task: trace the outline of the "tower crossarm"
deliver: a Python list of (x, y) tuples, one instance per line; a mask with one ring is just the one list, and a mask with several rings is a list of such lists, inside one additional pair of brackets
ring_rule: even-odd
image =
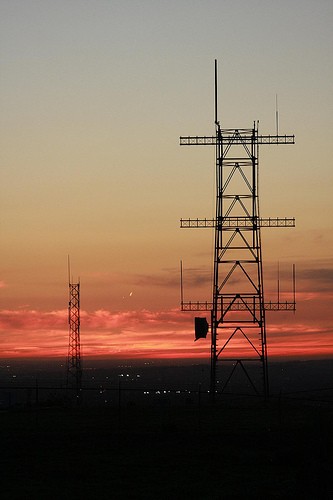
[(251, 230), (255, 227), (295, 227), (295, 218), (280, 217), (270, 218), (246, 217), (240, 216), (242, 217), (222, 217), (220, 221), (217, 223), (215, 218), (211, 219), (184, 219), (180, 219), (180, 228), (214, 228), (218, 226), (225, 229), (232, 228), (247, 228)]
[[(225, 132), (222, 131), (222, 135), (218, 137), (219, 136), (180, 136), (180, 145), (215, 145), (221, 142), (232, 145), (237, 145), (252, 144), (253, 139), (253, 135), (248, 132), (244, 133), (235, 134), (235, 131)], [(295, 144), (295, 135), (272, 135), (256, 135), (255, 140), (256, 144)]]
[[(213, 308), (213, 302), (205, 301), (189, 301), (187, 302), (182, 302), (181, 307), (181, 311), (186, 312), (211, 311)], [(265, 311), (295, 311), (296, 307), (296, 303), (292, 301), (286, 301), (276, 302), (270, 301), (264, 303), (264, 307)], [(227, 303), (223, 305), (223, 309), (224, 313), (227, 309), (230, 311), (247, 311), (247, 302), (236, 302), (231, 304)], [(222, 310), (221, 303), (218, 303), (217, 308), (218, 312)], [(248, 302), (248, 306), (252, 306), (252, 302)]]

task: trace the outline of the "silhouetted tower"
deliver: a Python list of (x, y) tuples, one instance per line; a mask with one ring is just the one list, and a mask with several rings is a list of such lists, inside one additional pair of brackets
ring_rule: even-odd
[(67, 384), (66, 386), (68, 393), (74, 395), (77, 404), (81, 404), (82, 388), (82, 370), (81, 363), (80, 340), (80, 283), (71, 283), (69, 278), (69, 316), (68, 314), (69, 322), (69, 343), (67, 369)]
[[(241, 368), (256, 394), (268, 396), (266, 328), (265, 311), (270, 310), (295, 310), (295, 271), (293, 267), (293, 301), (280, 302), (279, 293), (277, 302), (264, 302), (261, 238), (261, 227), (295, 227), (295, 218), (261, 218), (259, 214), (259, 201), (258, 190), (259, 144), (294, 144), (294, 135), (258, 135), (258, 124), (254, 123), (253, 129), (221, 129), (217, 116), (217, 63), (215, 59), (215, 120), (216, 132), (214, 136), (194, 136), (180, 137), (180, 145), (216, 145), (216, 214), (214, 219), (181, 219), (181, 228), (215, 228), (215, 236), (213, 297), (211, 302), (184, 302), (182, 290), (181, 301), (181, 310), (186, 311), (210, 311), (211, 349), (211, 379), (210, 390), (211, 398), (214, 402), (217, 386), (217, 361), (232, 363), (229, 374), (219, 387), (224, 391), (237, 367)], [(206, 318), (195, 318), (195, 340), (206, 337), (209, 327)], [(252, 373), (254, 365), (261, 369), (260, 384), (256, 375)]]

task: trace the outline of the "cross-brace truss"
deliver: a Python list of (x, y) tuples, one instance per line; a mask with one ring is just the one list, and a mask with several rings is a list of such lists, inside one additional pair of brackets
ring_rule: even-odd
[(67, 391), (75, 395), (77, 404), (80, 404), (82, 392), (82, 370), (81, 363), (80, 340), (80, 283), (75, 284), (69, 283), (69, 307), (68, 311), (69, 331), (69, 342), (67, 368)]
[[(281, 301), (269, 302), (264, 301), (261, 238), (261, 227), (295, 227), (295, 218), (262, 218), (259, 214), (258, 179), (258, 153), (260, 144), (294, 144), (294, 135), (258, 135), (258, 125), (254, 124), (253, 129), (221, 129), (216, 118), (216, 136), (192, 136), (180, 137), (180, 145), (216, 145), (216, 214), (214, 219), (181, 219), (180, 224), (181, 228), (214, 228), (215, 234), (213, 301), (202, 301), (184, 302), (182, 293), (181, 310), (186, 311), (210, 311), (211, 349), (211, 398), (215, 400), (216, 390), (216, 367), (218, 361), (233, 362), (232, 372), (223, 386), (222, 393), (226, 387), (235, 369), (239, 367), (244, 371), (251, 386), (257, 394), (268, 395), (267, 353), (266, 334), (266, 311), (295, 310), (295, 291), (293, 301)], [(256, 382), (251, 379), (245, 366), (247, 361), (260, 363), (262, 384), (261, 391)]]

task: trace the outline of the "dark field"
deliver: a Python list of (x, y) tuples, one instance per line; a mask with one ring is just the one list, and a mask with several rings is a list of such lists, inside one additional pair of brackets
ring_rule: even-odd
[(3, 412), (0, 416), (1, 436), (1, 487), (2, 499), (67, 498), (77, 499), (108, 498), (180, 498), (216, 499), (221, 498), (298, 498), (321, 499), (332, 498), (332, 480), (333, 414), (332, 409), (281, 403), (280, 404), (246, 403), (218, 404), (214, 407), (204, 406), (177, 407), (166, 409), (158, 409), (147, 406), (114, 410), (102, 408), (48, 409)]
[(270, 364), (271, 399), (266, 403), (249, 393), (243, 379), (237, 378), (213, 407), (208, 403), (209, 366), (201, 363), (184, 364), (155, 362), (144, 365), (137, 363), (108, 363), (85, 360), (83, 403), (81, 407), (65, 406), (63, 369), (58, 361), (24, 365), (15, 362), (1, 365), (2, 410), (0, 414), (1, 473), (0, 495), (5, 499), (205, 499), (265, 499), (276, 498), (333, 499), (333, 416), (332, 361), (302, 361)]
[(332, 499), (332, 481), (333, 413), (332, 408), (286, 403), (220, 403), (215, 406), (195, 405), (158, 409), (151, 407), (127, 407), (120, 410), (101, 408), (61, 408), (8, 411), (0, 414), (1, 441), (1, 497), (8, 499), (63, 498), (80, 499), (175, 498), (179, 499), (252, 498), (256, 499), (279, 498)]

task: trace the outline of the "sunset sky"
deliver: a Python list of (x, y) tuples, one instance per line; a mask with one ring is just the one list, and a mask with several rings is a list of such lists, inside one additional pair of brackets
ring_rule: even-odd
[(194, 320), (191, 314), (180, 312), (179, 261), (183, 259), (185, 300), (211, 300), (212, 283), (213, 230), (180, 230), (179, 218), (210, 218), (214, 216), (215, 147), (179, 147), (179, 135), (214, 135), (214, 58), (219, 61), (219, 117), (222, 128), (249, 128), (259, 119), (259, 133), (275, 133), (275, 99), (278, 94), (279, 133), (295, 135), (295, 146), (260, 146), (260, 208), (262, 217), (296, 217), (296, 228), (262, 229), (262, 237), (266, 301), (276, 299), (277, 266), (280, 262), (281, 298), (290, 298), (292, 263), (296, 263), (297, 291), (297, 313), (267, 313), (268, 355), (333, 357), (333, 195), (333, 89), (333, 4), (331, 0), (245, 0), (179, 1), (116, 0), (1, 0), (0, 5), (0, 89), (1, 93), (0, 260), (0, 358), (24, 356), (66, 356), (68, 343), (67, 307), (68, 303), (67, 258), (70, 254), (73, 280), (81, 283), (81, 336), (83, 356), (140, 357), (209, 357), (209, 339), (194, 343)]

